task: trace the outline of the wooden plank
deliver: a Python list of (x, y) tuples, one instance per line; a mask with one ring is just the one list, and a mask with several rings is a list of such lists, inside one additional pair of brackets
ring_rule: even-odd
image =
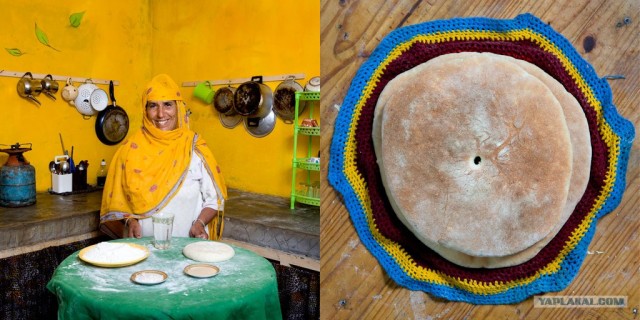
[[(548, 295), (617, 295), (628, 296), (628, 307), (621, 308), (534, 308), (532, 298), (514, 305), (492, 306), (478, 306), (465, 303), (447, 302), (424, 293), (412, 291), (399, 286), (386, 275), (377, 261), (360, 242), (339, 194), (329, 186), (326, 178), (328, 161), (324, 160), (321, 165), (322, 184), (321, 191), (321, 314), (323, 319), (375, 318), (380, 319), (424, 319), (428, 318), (465, 319), (638, 319), (632, 311), (640, 306), (640, 275), (639, 240), (640, 218), (636, 210), (640, 205), (640, 147), (637, 138), (632, 148), (627, 175), (627, 190), (619, 207), (613, 212), (599, 221), (595, 236), (589, 248), (593, 254), (587, 255), (579, 273), (566, 290)], [(609, 1), (555, 1), (551, 0), (531, 1), (506, 1), (492, 0), (470, 1), (385, 1), (381, 0), (361, 1), (323, 1), (321, 5), (321, 72), (323, 80), (321, 157), (328, 160), (335, 117), (356, 72), (382, 38), (397, 27), (431, 20), (465, 16), (483, 16), (501, 18), (512, 18), (521, 13), (531, 12), (563, 34), (594, 67), (599, 75), (620, 74), (625, 76), (625, 80), (610, 80), (615, 104), (622, 115), (639, 127), (640, 123), (638, 84), (640, 80), (639, 45), (640, 2), (633, 0)], [(596, 39), (594, 50), (586, 52), (582, 42), (588, 35)], [(622, 25), (618, 24), (626, 18), (632, 22)]]
[[(66, 82), (69, 78), (73, 82), (79, 82), (83, 83), (89, 80), (95, 84), (102, 84), (109, 85), (110, 80), (100, 79), (88, 77), (69, 76), (63, 75), (59, 75), (51, 74), (53, 80), (58, 81), (62, 81)], [(8, 77), (21, 78), (24, 76), (27, 71), (20, 71), (0, 70), (0, 76)], [(43, 73), (31, 73), (34, 79), (42, 79), (48, 75)], [(111, 80), (115, 86), (119, 85), (119, 80)]]
[[(187, 81), (182, 83), (182, 87), (194, 87), (203, 82), (208, 81), (212, 85), (223, 85), (240, 84), (246, 82), (252, 81), (252, 78), (236, 78), (232, 79), (225, 79), (211, 80), (191, 81)], [(295, 73), (291, 74), (262, 76), (262, 82), (266, 82), (283, 81), (291, 77), (295, 79), (305, 79), (305, 73)], [(259, 74), (255, 76), (260, 76)]]

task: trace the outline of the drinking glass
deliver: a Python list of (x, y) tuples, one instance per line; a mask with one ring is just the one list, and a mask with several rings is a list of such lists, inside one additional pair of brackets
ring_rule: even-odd
[(153, 244), (155, 248), (163, 250), (169, 248), (171, 241), (173, 224), (174, 216), (172, 213), (163, 212), (157, 213), (152, 216), (154, 239)]

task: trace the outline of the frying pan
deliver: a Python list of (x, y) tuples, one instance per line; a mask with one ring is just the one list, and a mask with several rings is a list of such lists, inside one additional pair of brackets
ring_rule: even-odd
[(114, 145), (122, 141), (126, 137), (129, 126), (129, 119), (125, 110), (116, 104), (116, 100), (114, 94), (114, 86), (112, 81), (110, 81), (109, 92), (112, 104), (107, 106), (105, 109), (99, 112), (96, 121), (95, 128), (97, 136), (101, 142), (107, 145)]

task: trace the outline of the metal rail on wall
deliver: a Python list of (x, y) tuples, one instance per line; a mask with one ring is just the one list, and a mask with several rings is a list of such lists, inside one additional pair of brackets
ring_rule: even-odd
[[(237, 78), (235, 79), (229, 79), (211, 80), (189, 81), (183, 82), (182, 85), (184, 87), (194, 87), (203, 82), (208, 81), (212, 85), (222, 85), (239, 84), (253, 80), (250, 78)], [(305, 79), (305, 73), (297, 73), (295, 74), (274, 75), (266, 76), (262, 76), (262, 81), (264, 82), (283, 81), (292, 76), (296, 79)], [(260, 76), (259, 74), (255, 76)]]
[[(74, 82), (84, 82), (87, 80), (91, 80), (95, 84), (103, 84), (108, 85), (111, 80), (107, 80), (90, 77), (79, 77), (73, 76), (57, 75), (51, 74), (53, 80), (58, 81), (66, 81), (70, 78)], [(6, 77), (10, 77), (21, 78), (24, 76), (27, 71), (18, 71), (0, 70), (0, 76)], [(49, 74), (32, 73), (33, 79), (42, 79)], [(119, 85), (119, 81), (116, 80), (112, 80), (114, 85)]]

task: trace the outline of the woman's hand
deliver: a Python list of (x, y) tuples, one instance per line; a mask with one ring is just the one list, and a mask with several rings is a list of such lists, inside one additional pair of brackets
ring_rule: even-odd
[(141, 238), (141, 234), (142, 234), (141, 230), (141, 226), (138, 220), (134, 218), (130, 218), (127, 223), (128, 229), (128, 237), (130, 237)]
[(191, 237), (205, 239), (209, 239), (208, 235), (205, 230), (205, 223), (198, 219), (193, 222), (189, 232), (189, 236)]

